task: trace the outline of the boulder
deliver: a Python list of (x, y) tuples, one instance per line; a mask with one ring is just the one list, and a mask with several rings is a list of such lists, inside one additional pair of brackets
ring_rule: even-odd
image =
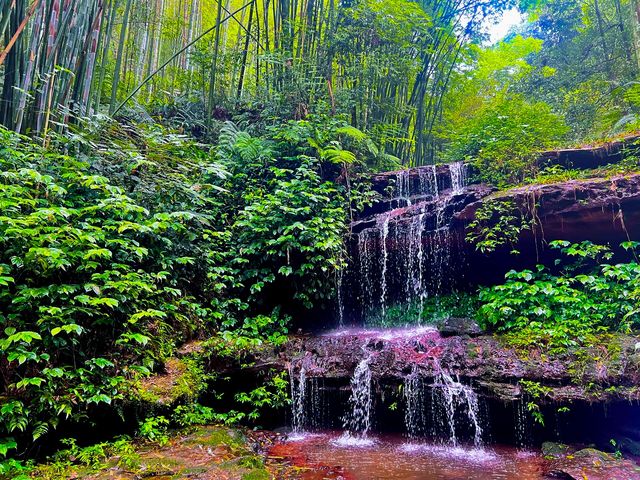
[(550, 462), (549, 469), (547, 475), (552, 478), (572, 480), (635, 480), (640, 479), (640, 466), (629, 460), (622, 458), (591, 448), (587, 448), (571, 454), (556, 455)]
[(441, 321), (438, 325), (438, 330), (443, 337), (458, 336), (465, 335), (473, 337), (481, 335), (483, 331), (475, 319), (467, 318), (458, 318), (450, 317)]
[(570, 451), (570, 447), (564, 444), (553, 442), (544, 442), (541, 448), (542, 452), (545, 457), (560, 457), (566, 455)]

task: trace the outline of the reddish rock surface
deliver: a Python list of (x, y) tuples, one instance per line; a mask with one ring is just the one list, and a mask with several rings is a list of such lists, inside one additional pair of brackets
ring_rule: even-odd
[(596, 146), (587, 146), (570, 149), (562, 149), (542, 153), (538, 161), (539, 166), (556, 165), (560, 165), (566, 168), (581, 169), (591, 169), (618, 162), (622, 160), (623, 152), (634, 153), (640, 150), (640, 135), (632, 135)]
[[(511, 402), (522, 396), (519, 380), (529, 380), (549, 387), (549, 392), (539, 399), (539, 403), (568, 402), (579, 400), (597, 403), (619, 400), (640, 400), (640, 354), (634, 349), (639, 337), (620, 335), (603, 338), (601, 345), (587, 348), (588, 355), (575, 356), (571, 354), (553, 355), (537, 349), (518, 351), (504, 344), (500, 337), (486, 335), (477, 337), (461, 336), (442, 337), (438, 332), (426, 330), (394, 336), (393, 331), (351, 331), (323, 336), (295, 336), (277, 351), (265, 351), (252, 359), (255, 363), (253, 368), (273, 368), (288, 369), (290, 365), (305, 368), (307, 377), (348, 380), (361, 360), (370, 352), (372, 357), (369, 363), (373, 378), (380, 382), (397, 383), (403, 381), (416, 365), (422, 379), (434, 379), (442, 368), (476, 385), (478, 394)], [(619, 348), (610, 348), (615, 343)]]
[[(595, 179), (579, 180), (543, 185), (536, 185), (521, 187), (498, 193), (469, 205), (455, 217), (461, 227), (474, 219), (477, 209), (488, 201), (512, 201), (527, 219), (535, 219), (537, 225), (533, 231), (539, 241), (546, 240), (563, 239), (573, 241), (590, 240), (596, 242), (621, 242), (631, 238), (640, 238), (640, 173), (606, 179)], [(532, 232), (525, 232), (523, 238), (531, 240)]]

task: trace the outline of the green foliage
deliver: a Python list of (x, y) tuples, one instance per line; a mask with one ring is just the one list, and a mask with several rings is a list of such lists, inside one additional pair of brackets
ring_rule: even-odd
[[(588, 342), (594, 334), (612, 329), (627, 332), (640, 321), (640, 266), (634, 257), (626, 263), (608, 264), (613, 257), (608, 247), (585, 242), (579, 244), (559, 241), (551, 245), (574, 261), (565, 264), (560, 273), (556, 275), (540, 265), (536, 271), (508, 272), (506, 284), (482, 289), (480, 293), (481, 306), (479, 310), (479, 316), (484, 325), (510, 334), (509, 340), (522, 346), (539, 345), (554, 351), (562, 351)], [(638, 244), (628, 241), (623, 246), (631, 255)]]
[(168, 430), (169, 420), (163, 416), (158, 416), (156, 417), (148, 417), (141, 423), (138, 430), (138, 434), (141, 438), (151, 442), (158, 443), (161, 447), (167, 444), (169, 440)]
[(117, 458), (112, 464), (130, 471), (136, 471), (140, 465), (140, 457), (129, 437), (121, 437), (111, 442), (103, 442), (83, 447), (79, 446), (74, 438), (64, 438), (61, 442), (65, 447), (48, 459), (48, 463), (35, 466), (30, 464), (23, 468), (24, 478), (35, 478), (51, 480), (64, 480), (77, 476), (80, 471), (83, 476), (98, 472), (108, 467), (112, 458)]
[(536, 161), (538, 153), (557, 144), (567, 132), (567, 128), (561, 118), (552, 112), (548, 105), (538, 102), (530, 102), (519, 94), (499, 97), (482, 107), (463, 124), (452, 140), (447, 155), (452, 158), (469, 160), (476, 167), (481, 180), (502, 187), (519, 183), (536, 170)]
[(239, 404), (249, 405), (251, 411), (245, 416), (252, 420), (256, 420), (259, 416), (261, 411), (267, 408), (273, 409), (283, 407), (288, 404), (289, 398), (289, 385), (286, 372), (281, 372), (273, 375), (261, 386), (249, 392), (243, 392), (236, 394), (235, 399)]
[[(275, 290), (293, 300), (283, 313), (325, 304), (334, 296), (334, 277), (344, 266), (342, 241), (346, 231), (346, 221), (348, 213), (347, 195), (352, 205), (360, 207), (370, 203), (368, 191), (350, 190), (331, 181), (337, 173), (348, 178), (371, 154), (362, 134), (346, 127), (346, 123), (324, 117), (311, 117), (306, 121), (291, 122), (271, 128), (264, 137), (255, 137), (228, 123), (221, 132), (218, 156), (232, 174), (223, 187), (236, 195), (237, 214), (231, 228), (230, 243), (234, 248), (235, 275), (244, 288), (251, 303), (273, 309), (279, 306), (271, 300)], [(266, 318), (256, 317), (251, 320), (243, 320), (245, 330), (251, 330), (253, 325), (265, 324)]]
[[(521, 7), (530, 13), (529, 23), (523, 28), (523, 34), (533, 36), (544, 41), (544, 48), (528, 57), (537, 72), (515, 87), (519, 92), (550, 104), (554, 111), (561, 112), (571, 129), (571, 138), (578, 143), (608, 135), (638, 129), (635, 85), (640, 69), (638, 61), (638, 22), (634, 10), (638, 4), (628, 0), (598, 0), (576, 1), (547, 0), (542, 2), (522, 2)], [(553, 69), (554, 75), (545, 77), (540, 70), (545, 67)]]
[[(151, 212), (138, 204), (119, 187), (91, 171), (88, 164), (64, 155), (42, 150), (3, 130), (3, 148), (0, 152), (1, 176), (0, 203), (3, 207), (0, 219), (1, 272), (0, 308), (4, 327), (0, 342), (4, 357), (3, 374), (10, 382), (8, 390), (12, 398), (1, 409), (3, 429), (8, 433), (29, 431), (35, 440), (64, 419), (79, 419), (91, 405), (108, 404), (124, 396), (125, 377), (146, 371), (174, 349), (177, 331), (195, 328), (194, 318), (199, 310), (194, 299), (181, 289), (182, 260), (170, 246), (189, 237), (191, 221), (198, 221), (198, 215), (190, 212)], [(20, 140), (28, 145), (18, 147)]]
[[(273, 127), (263, 136), (251, 135), (230, 124), (222, 131), (220, 144), (215, 152), (156, 127), (127, 128), (108, 122), (73, 135), (52, 137), (56, 149), (46, 149), (3, 129), (0, 153), (1, 180), (0, 252), (1, 372), (9, 384), (0, 413), (0, 437), (12, 436), (23, 442), (38, 440), (63, 422), (84, 420), (97, 406), (114, 408), (134, 391), (140, 377), (151, 373), (168, 360), (182, 343), (196, 336), (217, 338), (234, 352), (284, 340), (291, 314), (333, 302), (335, 276), (344, 265), (342, 241), (350, 208), (370, 203), (370, 190), (353, 190), (334, 179), (355, 175), (377, 150), (364, 134), (340, 121), (320, 118)], [(282, 383), (272, 378), (267, 385), (233, 399), (240, 408), (216, 413), (215, 421), (255, 420), (261, 408), (281, 403)], [(186, 398), (194, 398), (207, 382), (197, 362), (187, 367)]]
[(476, 212), (475, 219), (469, 224), (466, 238), (475, 248), (483, 253), (489, 253), (504, 245), (511, 246), (511, 253), (517, 254), (515, 247), (519, 240), (520, 234), (525, 230), (530, 229), (522, 214), (513, 201), (506, 201), (497, 200), (485, 202)]
[(204, 425), (218, 420), (218, 417), (212, 408), (201, 405), (198, 403), (190, 403), (185, 405), (180, 405), (175, 408), (172, 414), (171, 419), (174, 423), (181, 427), (186, 427), (198, 425)]

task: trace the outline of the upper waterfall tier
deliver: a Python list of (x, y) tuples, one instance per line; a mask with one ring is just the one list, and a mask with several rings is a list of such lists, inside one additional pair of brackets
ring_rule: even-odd
[[(372, 178), (374, 188), (385, 195), (383, 199), (351, 224), (351, 235), (347, 245), (349, 265), (342, 279), (342, 314), (347, 323), (372, 323), (388, 325), (389, 311), (399, 305), (416, 318), (402, 317), (409, 322), (419, 320), (426, 300), (457, 290), (474, 289), (477, 285), (502, 283), (505, 273), (512, 269), (534, 268), (536, 264), (553, 265), (558, 253), (545, 247), (552, 240), (578, 242), (588, 240), (598, 243), (607, 243), (616, 248), (621, 242), (640, 239), (640, 173), (546, 184), (536, 184), (500, 191), (483, 184), (468, 184), (466, 166), (459, 164), (420, 168), (377, 175)], [(519, 235), (488, 253), (479, 252), (469, 239), (470, 224), (476, 220), (478, 211), (488, 204), (509, 209)], [(511, 250), (517, 250), (520, 255), (510, 255)]]

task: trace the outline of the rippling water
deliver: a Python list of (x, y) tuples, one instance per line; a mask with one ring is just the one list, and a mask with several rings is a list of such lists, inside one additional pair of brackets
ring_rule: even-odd
[(352, 480), (542, 480), (545, 461), (539, 453), (531, 451), (522, 451), (512, 447), (496, 446), (483, 448), (458, 446), (453, 447), (415, 442), (408, 442), (405, 438), (397, 436), (370, 436), (367, 442), (348, 442), (339, 432), (296, 437), (274, 447), (271, 453), (275, 456), (284, 457), (299, 467), (309, 467), (308, 472), (301, 474), (304, 480), (337, 479)]

